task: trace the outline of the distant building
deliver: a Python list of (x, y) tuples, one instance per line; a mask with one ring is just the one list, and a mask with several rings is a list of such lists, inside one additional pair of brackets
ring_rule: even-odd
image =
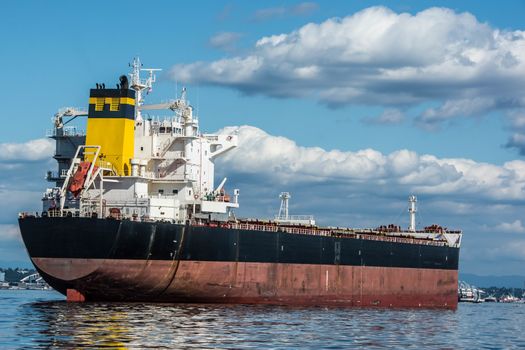
[(5, 282), (5, 272), (0, 272), (0, 282)]

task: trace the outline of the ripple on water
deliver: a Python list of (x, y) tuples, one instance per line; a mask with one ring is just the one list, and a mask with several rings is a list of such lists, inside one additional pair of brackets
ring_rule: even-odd
[(286, 349), (295, 348), (318, 349), (347, 349), (353, 347), (418, 349), (423, 347), (445, 349), (470, 348), (492, 349), (525, 347), (525, 337), (522, 328), (525, 305), (486, 304), (482, 305), (462, 304), (457, 311), (419, 310), (346, 309), (336, 308), (293, 308), (270, 306), (121, 303), (98, 303), (68, 304), (54, 292), (0, 291), (0, 348), (125, 348), (140, 349), (144, 348), (239, 349)]

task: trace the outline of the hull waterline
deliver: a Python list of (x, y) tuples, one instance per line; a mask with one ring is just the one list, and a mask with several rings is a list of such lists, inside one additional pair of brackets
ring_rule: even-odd
[(45, 280), (54, 288), (65, 295), (77, 293), (81, 300), (106, 300), (268, 304), (354, 306), (375, 307), (415, 307), (455, 309), (457, 305), (457, 266), (459, 249), (442, 246), (432, 246), (332, 237), (316, 237), (294, 234), (252, 231), (161, 223), (142, 223), (126, 221), (78, 218), (22, 218), (20, 224), (23, 238), (33, 263)]

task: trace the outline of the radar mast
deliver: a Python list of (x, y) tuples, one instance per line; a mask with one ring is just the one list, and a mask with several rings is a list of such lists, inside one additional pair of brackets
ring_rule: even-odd
[[(142, 121), (141, 111), (141, 107), (144, 103), (143, 95), (143, 91), (146, 90), (146, 94), (152, 91), (152, 87), (156, 80), (156, 76), (155, 72), (162, 71), (162, 69), (152, 68), (143, 68), (139, 57), (135, 57), (130, 65), (132, 67), (132, 71), (129, 75), (131, 79), (131, 88), (136, 91), (136, 99), (135, 118), (138, 123)], [(144, 80), (140, 78), (140, 71), (145, 71), (149, 72), (149, 76)]]

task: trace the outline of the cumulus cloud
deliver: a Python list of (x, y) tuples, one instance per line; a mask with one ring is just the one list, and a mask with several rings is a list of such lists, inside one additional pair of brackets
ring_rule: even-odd
[[(56, 161), (52, 158), (55, 146), (53, 141), (48, 139), (36, 139), (21, 143), (4, 143), (0, 144), (2, 151), (0, 155), (0, 200), (3, 202), (0, 205), (0, 223), (4, 220), (3, 218), (8, 212), (11, 216), (11, 220), (16, 217), (17, 212), (16, 209), (23, 210), (24, 208), (16, 206), (25, 200), (29, 192), (33, 192), (32, 197), (36, 204), (39, 202), (39, 196), (41, 196), (42, 188), (46, 186), (44, 178), (47, 170), (56, 169)], [(38, 193), (37, 197), (34, 193)]]
[(502, 256), (505, 259), (521, 261), (525, 261), (525, 240), (510, 240), (500, 243), (500, 245), (486, 250), (486, 254), (494, 261), (501, 261)]
[[(46, 170), (56, 168), (56, 162), (52, 158), (55, 146), (53, 141), (48, 139), (37, 139), (21, 143), (4, 143), (0, 144), (2, 151), (0, 155), (0, 197), (0, 241), (2, 245), (0, 261), (11, 260), (26, 257), (20, 242), (20, 237), (16, 221), (19, 212), (26, 211), (31, 212), (40, 211), (42, 194), (45, 188), (50, 186), (44, 179)], [(8, 244), (15, 248), (8, 248)]]
[(440, 106), (436, 108), (428, 108), (416, 119), (416, 123), (421, 126), (428, 129), (433, 129), (439, 127), (442, 123), (458, 117), (481, 115), (491, 110), (496, 106), (496, 102), (494, 98), (480, 97), (476, 97), (469, 99), (463, 99), (447, 100)]
[(506, 143), (505, 147), (510, 148), (514, 148), (518, 150), (521, 155), (525, 156), (525, 109), (521, 109), (509, 113), (510, 127), (512, 134), (509, 138), (508, 142)]
[(34, 212), (42, 210), (42, 194), (45, 188), (51, 186), (44, 181), (45, 170), (56, 168), (56, 161), (52, 157), (55, 146), (53, 140), (43, 139), (38, 139), (20, 143), (1, 143), (2, 154), (0, 154), (0, 204), (0, 262), (3, 266), (10, 265), (29, 264), (16, 222), (19, 212)]
[(311, 184), (328, 182), (347, 186), (353, 190), (362, 191), (361, 185), (366, 182), (368, 190), (372, 187), (383, 194), (404, 193), (414, 193), (438, 196), (469, 197), (491, 201), (525, 201), (525, 161), (516, 160), (497, 165), (458, 158), (441, 158), (404, 149), (387, 154), (371, 149), (355, 151), (326, 150), (316, 147), (303, 147), (286, 138), (270, 135), (260, 129), (249, 126), (224, 128), (221, 133), (239, 132), (239, 147), (225, 155), (221, 161), (230, 170), (238, 173), (263, 175), (281, 183), (300, 183)]
[(522, 223), (521, 220), (516, 220), (513, 222), (504, 222), (496, 226), (495, 229), (497, 231), (515, 233), (525, 233), (525, 227)]
[(39, 188), (32, 191), (24, 189), (10, 189), (0, 188), (0, 224), (7, 223), (11, 223), (16, 220), (19, 212), (32, 212), (41, 211), (42, 206), (41, 199), (46, 185), (43, 180), (39, 184)]
[[(321, 23), (309, 23), (291, 32), (262, 37), (246, 54), (208, 62), (203, 61), (174, 65), (170, 74), (176, 80), (229, 87), (250, 94), (260, 94), (276, 97), (313, 98), (324, 104), (335, 107), (350, 104), (380, 105), (392, 108), (417, 105), (430, 102), (439, 106), (425, 110), (418, 118), (418, 124), (432, 126), (457, 117), (482, 114), (494, 109), (518, 108), (525, 105), (525, 79), (525, 31), (502, 30), (480, 22), (471, 13), (457, 13), (447, 8), (431, 8), (415, 14), (396, 13), (385, 7), (371, 7), (343, 18), (330, 18)], [(264, 13), (269, 16), (285, 11), (275, 9)]]
[[(52, 169), (56, 169), (56, 162), (52, 157), (54, 152), (55, 146), (53, 141), (49, 139), (36, 139), (21, 143), (4, 143), (0, 144), (2, 151), (0, 155), (0, 168), (1, 172), (0, 181), (0, 199), (7, 203), (13, 203), (19, 200), (18, 194), (23, 196), (24, 191), (31, 190), (38, 190), (39, 193), (45, 185), (44, 179), (46, 171)], [(15, 195), (14, 198), (11, 194)]]
[(217, 48), (223, 50), (230, 50), (234, 49), (237, 42), (242, 36), (242, 34), (237, 32), (221, 32), (216, 34), (209, 39), (209, 43), (212, 47)]
[(50, 158), (53, 154), (55, 147), (53, 140), (41, 138), (43, 139), (30, 140), (24, 143), (1, 143), (0, 148), (2, 151), (0, 154), (0, 163), (11, 163), (33, 161), (38, 161)]
[(21, 240), (20, 231), (18, 225), (12, 224), (0, 224), (0, 242), (3, 241)]
[(525, 156), (525, 134), (518, 132), (516, 133), (515, 133), (511, 136), (506, 144), (507, 149), (508, 148), (514, 148), (518, 149), (520, 154), (524, 156)]

